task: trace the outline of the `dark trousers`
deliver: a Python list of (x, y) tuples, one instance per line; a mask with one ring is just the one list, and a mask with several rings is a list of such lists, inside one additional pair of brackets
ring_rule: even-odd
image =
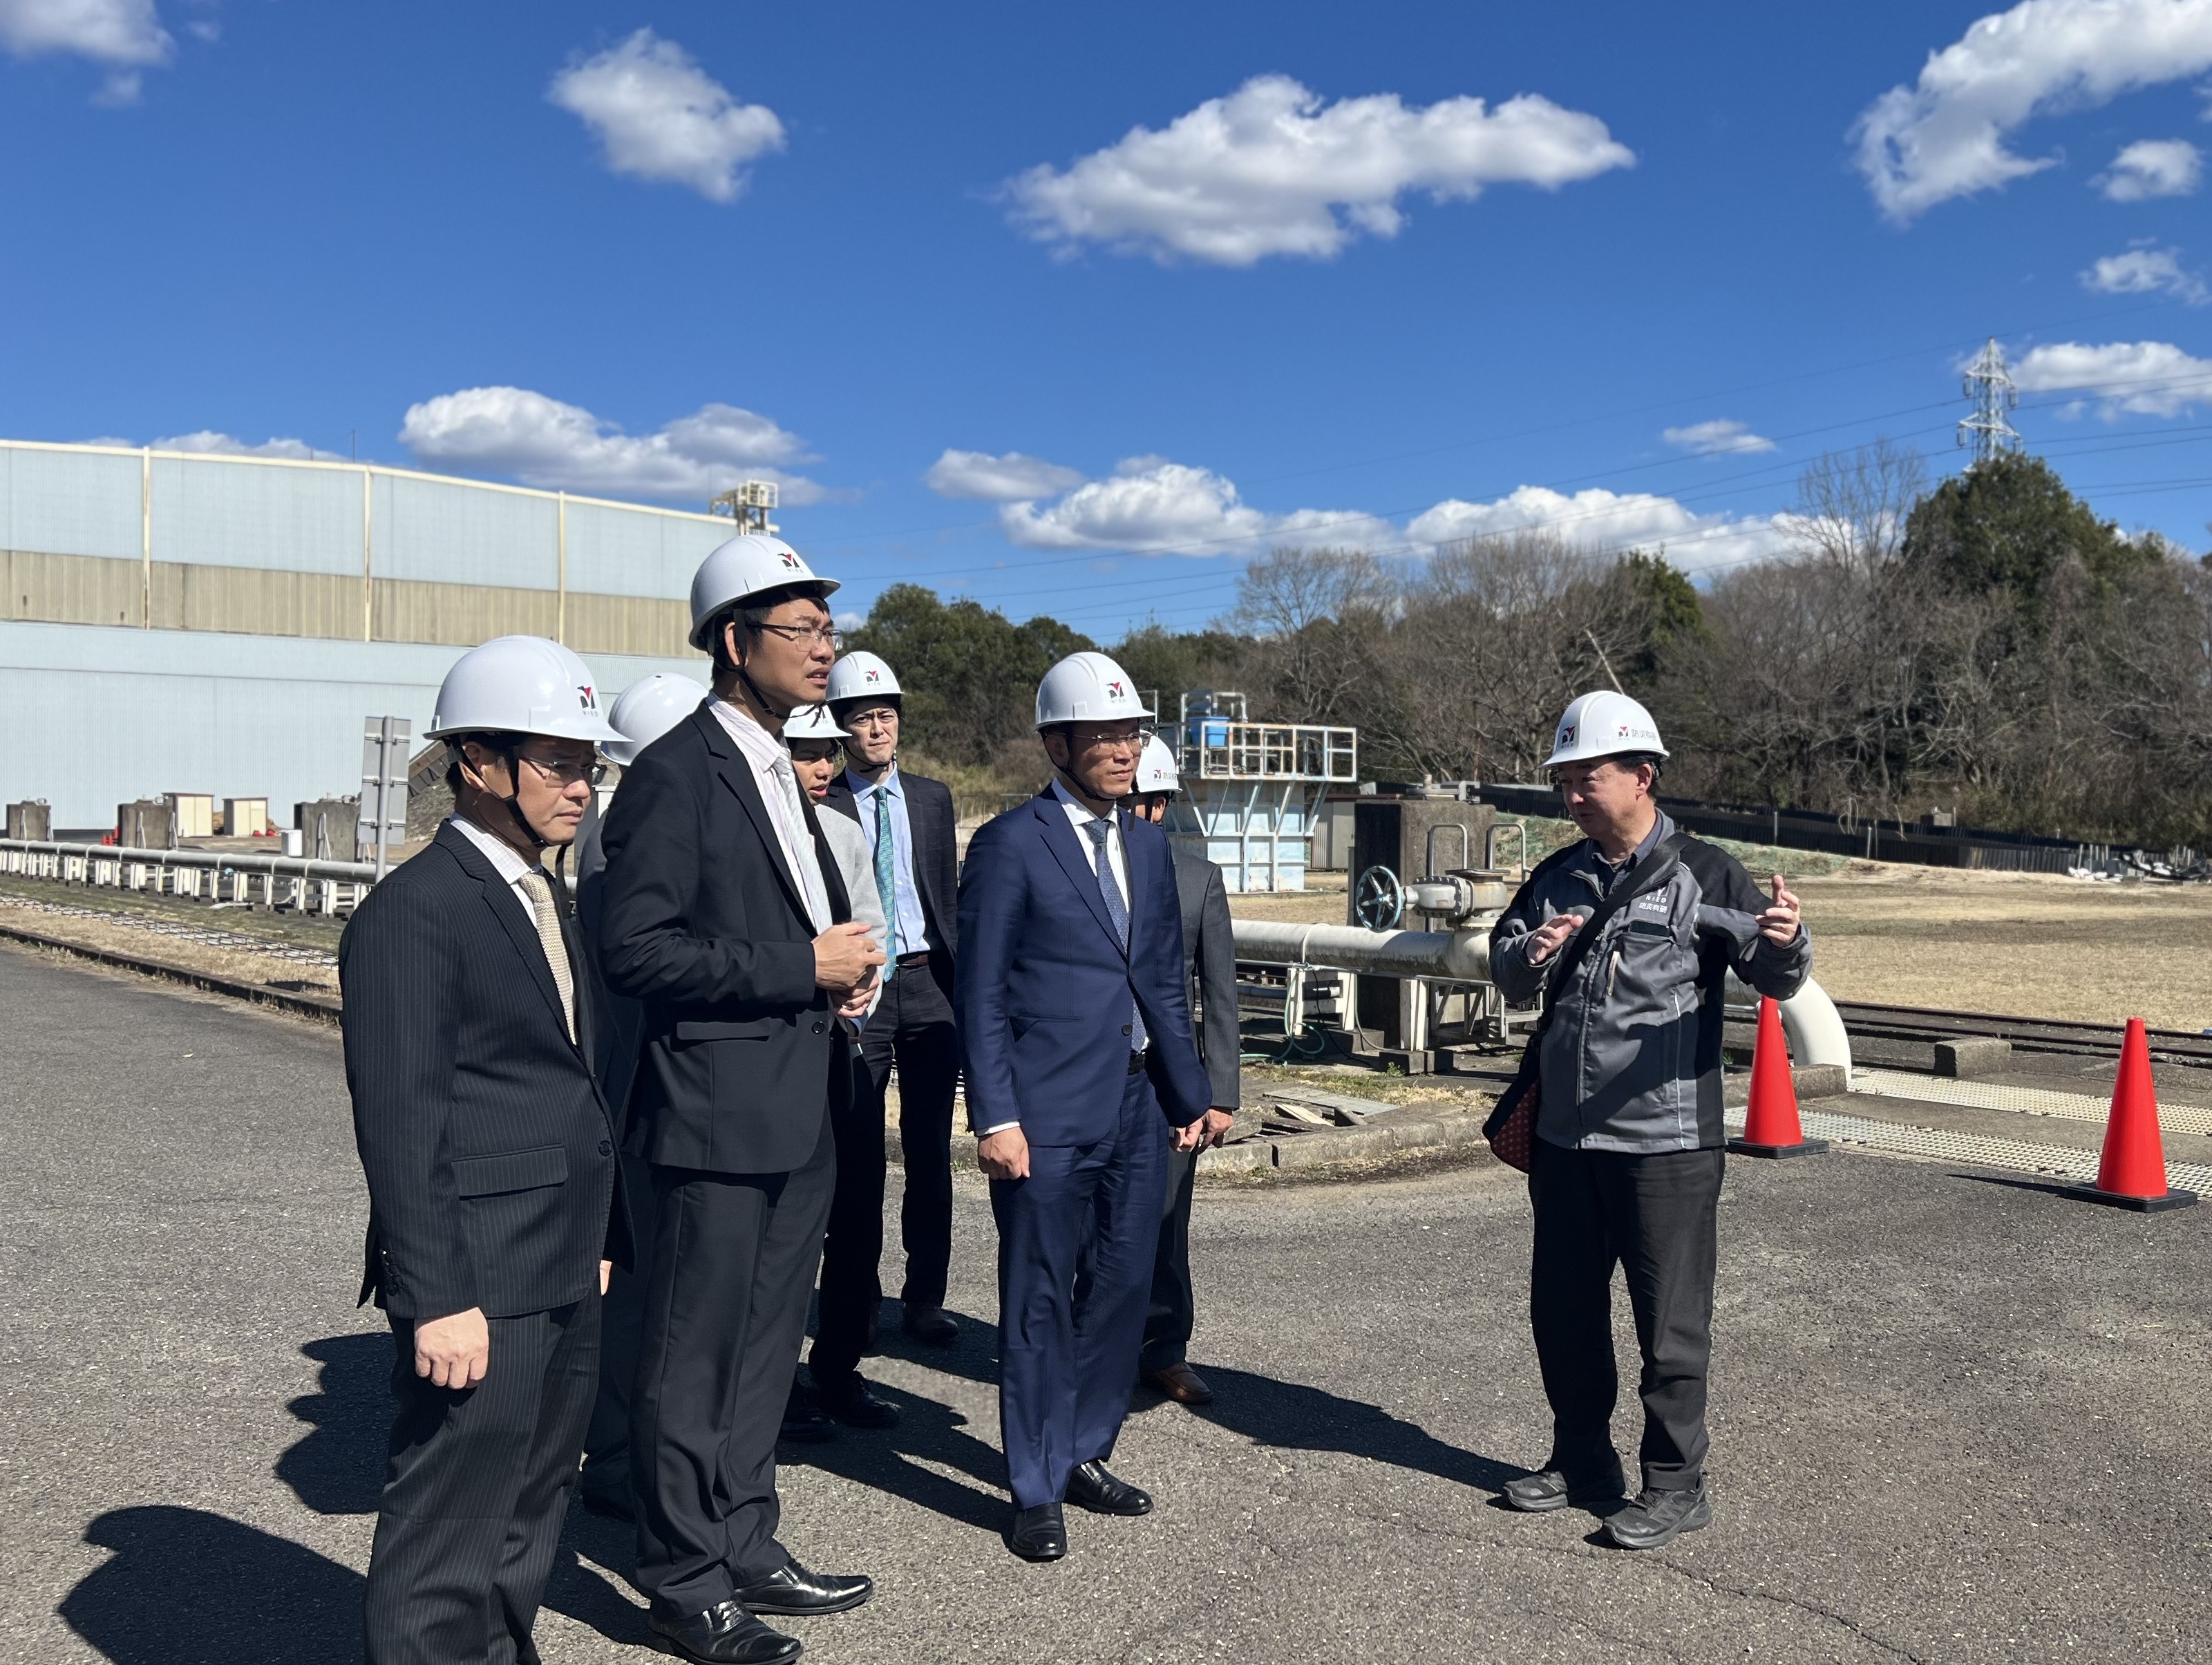
[(599, 1302), (595, 1297), (545, 1312), (490, 1319), (488, 1372), (472, 1389), (441, 1389), (414, 1373), (414, 1325), (395, 1319), (392, 1392), (397, 1405), (367, 1581), (364, 1610), (365, 1657), (370, 1665), (529, 1665), (539, 1658), (530, 1635), (555, 1555), (597, 1380)]
[(665, 1613), (696, 1614), (783, 1566), (790, 1557), (776, 1541), (775, 1444), (798, 1358), (835, 1180), (834, 1142), (827, 1121), (807, 1165), (787, 1173), (727, 1174), (655, 1166), (656, 1227), (632, 1404), (631, 1463), (638, 1523), (637, 1583)]
[(1194, 1189), (1196, 1153), (1169, 1152), (1165, 1201), (1159, 1230), (1140, 1358), (1140, 1370), (1147, 1375), (1184, 1362), (1194, 1324), (1194, 1297), (1189, 1264), (1188, 1234)]
[(632, 1389), (636, 1371), (654, 1231), (655, 1196), (650, 1165), (641, 1157), (625, 1158), (621, 1170), (638, 1265), (635, 1271), (614, 1267), (601, 1311), (599, 1380), (584, 1445), (585, 1456), (578, 1484), (585, 1497), (617, 1501), (627, 1510), (631, 1492), (629, 1445)]
[(953, 1203), (950, 1150), (959, 1051), (950, 1000), (930, 966), (912, 966), (898, 971), (861, 1033), (861, 1046), (879, 1109), (894, 1061), (898, 1071), (902, 1168), (902, 1239), (906, 1264), (901, 1301), (918, 1306), (942, 1306), (947, 1295)]
[(1029, 1178), (991, 1182), (992, 1203), (1000, 1233), (1001, 1434), (1014, 1502), (1024, 1509), (1064, 1499), (1068, 1474), (1078, 1465), (1111, 1455), (1134, 1382), (1149, 1286), (1156, 1252), (1170, 1145), (1167, 1125), (1148, 1079), (1142, 1073), (1129, 1076), (1115, 1129), (1094, 1143), (1072, 1146), (1030, 1146)]
[(857, 1372), (860, 1358), (873, 1347), (882, 1296), (880, 1278), (886, 1162), (883, 1100), (861, 1059), (851, 1059), (853, 1082), (847, 1104), (831, 1114), (836, 1158), (836, 1186), (827, 1219), (821, 1268), (817, 1328), (808, 1362), (816, 1381), (822, 1383)]
[(1564, 1148), (1535, 1138), (1529, 1186), (1534, 1214), (1530, 1316), (1545, 1388), (1555, 1419), (1551, 1465), (1574, 1470), (1610, 1467), (1614, 1459), (1609, 1425), (1618, 1392), (1611, 1319), (1611, 1279), (1616, 1263), (1624, 1268), (1642, 1357), (1639, 1391), (1645, 1414), (1640, 1455), (1644, 1486), (1652, 1490), (1691, 1489), (1699, 1485), (1709, 1443), (1705, 1422), (1717, 1255), (1717, 1213), (1724, 1153), (1717, 1149), (1643, 1155)]

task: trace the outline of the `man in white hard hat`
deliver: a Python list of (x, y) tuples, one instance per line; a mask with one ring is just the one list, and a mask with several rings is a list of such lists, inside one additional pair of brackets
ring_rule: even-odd
[(1548, 760), (1568, 815), (1587, 836), (1538, 865), (1492, 931), (1492, 978), (1510, 1002), (1545, 998), (1545, 1018), (1531, 1045), (1535, 1091), (1529, 1188), (1535, 1218), (1529, 1309), (1554, 1429), (1542, 1469), (1505, 1486), (1507, 1503), (1532, 1513), (1618, 1498), (1625, 1484), (1609, 1428), (1617, 1390), (1609, 1290), (1615, 1264), (1624, 1268), (1642, 1354), (1641, 1492), (1604, 1523), (1612, 1541), (1631, 1550), (1658, 1547), (1711, 1520), (1704, 1480), (1707, 1381), (1723, 1147), (1722, 1083), (1724, 981), (1731, 969), (1762, 995), (1788, 999), (1809, 975), (1811, 948), (1796, 898), (1778, 875), (1764, 896), (1732, 855), (1678, 830), (1652, 795), (1666, 750), (1649, 712), (1625, 694), (1603, 690), (1575, 699), (1561, 718)]
[[(865, 1285), (880, 1299), (877, 1273), (883, 1242), (882, 1209), (886, 1159), (882, 1101), (872, 1087), (857, 1036), (852, 1045), (853, 1086), (846, 1101), (832, 1108), (832, 1132), (836, 1151), (836, 1181), (823, 1238), (816, 1336), (809, 1360), (810, 1383), (794, 1380), (781, 1437), (809, 1443), (835, 1437), (840, 1419), (864, 1428), (896, 1426), (896, 1411), (859, 1381), (858, 1361), (866, 1343), (848, 1344), (839, 1328), (854, 1324), (853, 1303), (832, 1293)], [(784, 736), (801, 787), (819, 811), (840, 770), (846, 733), (825, 706), (797, 709), (784, 725)], [(819, 823), (852, 900), (853, 915), (879, 944), (887, 941), (889, 929), (876, 881), (873, 858), (860, 829), (839, 814), (819, 814)], [(854, 1024), (872, 1023), (888, 986), (878, 981), (868, 1013)]]
[[(955, 811), (950, 787), (900, 766), (903, 693), (891, 667), (875, 653), (858, 650), (842, 656), (831, 669), (830, 707), (846, 730), (847, 769), (831, 787), (826, 806), (854, 821), (869, 840), (878, 884), (890, 917), (884, 1001), (860, 1038), (872, 1091), (880, 1102), (895, 1065), (898, 1079), (902, 1194), (901, 1223), (906, 1269), (901, 1291), (902, 1329), (927, 1346), (947, 1346), (957, 1340), (957, 1325), (945, 1308), (953, 1221), (950, 1142), (959, 1058), (951, 1000), (954, 982), (957, 861)], [(858, 1255), (846, 1259), (856, 1275), (835, 1289), (825, 1268), (820, 1325), (811, 1364), (817, 1384), (842, 1358), (854, 1382), (861, 1353), (872, 1346), (882, 1292), (872, 1261), (862, 1277)], [(863, 1178), (840, 1170), (841, 1194)], [(855, 1192), (850, 1216), (859, 1220), (867, 1202)], [(844, 1398), (859, 1409), (866, 1404), (848, 1389)]]
[(655, 1644), (689, 1660), (750, 1662), (795, 1659), (801, 1647), (758, 1615), (812, 1615), (856, 1607), (873, 1594), (868, 1579), (812, 1574), (779, 1542), (775, 1449), (797, 1361), (835, 1178), (831, 1112), (851, 1089), (848, 1041), (836, 1018), (865, 1012), (883, 956), (860, 921), (786, 750), (781, 729), (795, 708), (822, 702), (836, 638), (824, 599), (834, 588), (779, 538), (745, 533), (718, 546), (692, 584), (693, 644), (714, 656), (713, 697), (633, 760), (609, 811), (602, 965), (611, 989), (646, 1006), (646, 1041), (632, 1100), (633, 1145), (651, 1161), (658, 1212), (632, 1419), (631, 1461), (638, 1523), (637, 1583), (647, 1594)]
[[(626, 1522), (635, 1520), (629, 1457), (630, 1399), (643, 1316), (643, 1271), (617, 1268), (612, 1276), (602, 1310), (600, 1382), (586, 1437), (578, 1492), (586, 1509)], [(593, 993), (596, 1064), (603, 1092), (620, 1128), (629, 1127), (626, 1109), (643, 1038), (644, 1010), (641, 1003), (608, 991), (599, 969), (606, 862), (596, 796), (576, 842), (576, 915)], [(708, 694), (701, 681), (676, 673), (657, 672), (633, 683), (614, 699), (607, 715), (619, 738), (604, 743), (600, 750), (613, 764), (625, 768), (648, 745), (697, 708)], [(650, 1245), (653, 1201), (649, 1164), (640, 1158), (623, 1164), (624, 1193), (635, 1241)]]
[[(1220, 867), (1202, 854), (1176, 842), (1170, 848), (1182, 920), (1185, 983), (1195, 1005), (1194, 1039), (1212, 1087), (1212, 1111), (1231, 1118), (1241, 1103), (1241, 1048), (1233, 926)], [(1194, 1328), (1194, 1296), (1189, 1262), (1188, 1231), (1194, 1193), (1196, 1151), (1170, 1152), (1164, 1210), (1161, 1222), (1139, 1363), (1141, 1379), (1163, 1396), (1192, 1407), (1212, 1402), (1213, 1389), (1188, 1363), (1187, 1350)], [(1174, 750), (1157, 733), (1147, 743), (1134, 780), (1133, 813), (1154, 825), (1163, 825), (1181, 787)]]
[(563, 893), (541, 860), (574, 841), (598, 775), (594, 746), (612, 739), (583, 661), (550, 640), (506, 636), (469, 651), (444, 679), (429, 736), (446, 742), (456, 809), (428, 848), (380, 881), (354, 915), (339, 947), (346, 1070), (370, 1207), (362, 1294), (385, 1310), (395, 1336), (394, 1418), (365, 1592), (365, 1655), (370, 1662), (535, 1660), (531, 1632), (562, 1528), (596, 1384), (600, 1302), (611, 1262), (629, 1258), (612, 1118), (591, 1063), (592, 1009)]
[(1118, 1516), (1149, 1513), (1152, 1498), (1107, 1468), (1134, 1382), (1171, 1147), (1189, 1152), (1227, 1130), (1191, 1037), (1178, 902), (1165, 836), (1125, 809), (1152, 716), (1124, 671), (1106, 655), (1087, 651), (1060, 660), (1039, 684), (1035, 726), (1055, 774), (1043, 793), (987, 823), (972, 841), (960, 884), (957, 1000), (970, 1120), (1000, 1232), (1001, 1431), (1015, 1508), (1008, 1547), (1027, 1560), (1054, 1560), (1067, 1552), (1063, 1504)]

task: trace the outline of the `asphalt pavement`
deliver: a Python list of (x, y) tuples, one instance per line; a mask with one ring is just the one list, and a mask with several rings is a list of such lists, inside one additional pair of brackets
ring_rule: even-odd
[[(1194, 1234), (1201, 1320), (1193, 1356), (1220, 1392), (1203, 1415), (1139, 1398), (1115, 1466), (1160, 1498), (1147, 1520), (1073, 1516), (1070, 1559), (1036, 1569), (1006, 1555), (994, 1413), (992, 1237), (981, 1185), (962, 1182), (952, 1297), (964, 1337), (949, 1353), (892, 1347), (868, 1370), (903, 1413), (900, 1428), (787, 1454), (785, 1540), (811, 1565), (873, 1574), (881, 1594), (866, 1610), (799, 1626), (811, 1660), (834, 1662), (2193, 1661), (2212, 1656), (2206, 1385), (2212, 1377), (2212, 1206), (2149, 1218), (2068, 1201), (2032, 1180), (1841, 1152), (1794, 1163), (1734, 1163), (1724, 1197), (1708, 1530), (1644, 1556), (1603, 1548), (1587, 1512), (1525, 1518), (1498, 1506), (1496, 1488), (1545, 1455), (1547, 1421), (1524, 1318), (1528, 1210), (1516, 1176), (1488, 1164), (1412, 1179), (1202, 1191)], [(381, 1458), (391, 1346), (374, 1311), (354, 1307), (364, 1210), (334, 1032), (130, 978), (0, 948), (0, 1661), (319, 1665), (359, 1659), (358, 1607)], [(538, 1632), (548, 1665), (647, 1657), (623, 1530), (577, 1513)], [(1631, 1401), (1616, 1430), (1631, 1456), (1638, 1423)]]

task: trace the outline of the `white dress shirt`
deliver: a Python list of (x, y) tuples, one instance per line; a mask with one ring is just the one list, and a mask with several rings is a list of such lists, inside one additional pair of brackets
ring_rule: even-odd
[(509, 845), (461, 815), (450, 816), (447, 823), (466, 837), (493, 866), (520, 904), (534, 933), (536, 927), (536, 907), (522, 882), (533, 867)]
[(779, 845), (795, 882), (799, 884), (817, 934), (828, 931), (834, 922), (817, 851), (800, 802), (800, 790), (783, 739), (769, 732), (747, 713), (722, 698), (708, 701), (714, 715), (737, 744), (754, 773), (757, 785), (775, 829)]

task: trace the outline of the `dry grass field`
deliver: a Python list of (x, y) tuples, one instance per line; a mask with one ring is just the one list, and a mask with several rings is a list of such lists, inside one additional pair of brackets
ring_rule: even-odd
[[(2212, 886), (2090, 883), (2039, 875), (1973, 872), (1853, 860), (1832, 873), (1793, 878), (1815, 941), (1815, 977), (1836, 998), (1998, 1013), (2116, 1021), (2139, 1015), (2155, 1026), (2195, 1030), (2212, 1025)], [(1316, 874), (1331, 888), (1293, 895), (1232, 897), (1232, 911), (1246, 917), (1341, 923), (1345, 908), (1341, 875)], [(1763, 883), (1769, 869), (1753, 868)]]

